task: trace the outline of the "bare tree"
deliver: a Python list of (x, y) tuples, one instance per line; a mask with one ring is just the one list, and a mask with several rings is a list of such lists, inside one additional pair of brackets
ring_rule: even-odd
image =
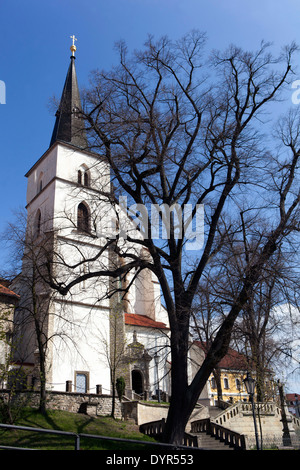
[[(94, 72), (90, 91), (86, 95), (87, 108), (83, 114), (89, 130), (91, 147), (98, 152), (111, 168), (114, 199), (126, 195), (130, 207), (134, 204), (138, 211), (146, 208), (141, 238), (127, 232), (125, 245), (120, 233), (114, 242), (114, 250), (121, 261), (116, 268), (93, 270), (69, 283), (52, 279), (50, 284), (64, 296), (74, 284), (88, 278), (106, 276), (116, 278), (135, 269), (140, 272), (146, 269), (151, 270), (159, 280), (171, 330), (172, 396), (164, 437), (167, 442), (181, 443), (187, 421), (210, 374), (227, 351), (235, 322), (251, 295), (263, 272), (264, 268), (279, 246), (299, 229), (299, 191), (297, 187), (296, 172), (299, 159), (297, 138), (293, 137), (285, 141), (286, 154), (275, 155), (275, 148), (266, 144), (270, 126), (262, 123), (269, 104), (276, 101), (292, 73), (291, 62), (297, 47), (293, 44), (286, 48), (278, 59), (273, 57), (268, 44), (262, 43), (258, 51), (246, 52), (232, 46), (223, 53), (214, 52), (207, 61), (204, 55), (205, 36), (195, 30), (175, 43), (164, 37), (156, 42), (150, 36), (143, 51), (135, 52), (130, 59), (124, 43), (118, 45), (120, 63), (111, 72)], [(264, 227), (260, 242), (243, 267), (243, 275), (237, 284), (235, 297), (212, 342), (203, 364), (190, 384), (188, 380), (188, 358), (190, 323), (194, 299), (200, 281), (218, 252), (226, 242), (224, 220), (235, 219), (242, 205), (244, 209), (258, 206), (270, 222)], [(205, 207), (205, 235), (203, 244), (193, 245), (191, 239), (191, 226), (183, 222), (178, 224), (171, 213), (167, 225), (168, 236), (164, 239), (155, 237), (149, 214), (150, 207), (170, 208), (189, 209), (190, 220), (196, 223), (199, 207)], [(128, 244), (144, 248), (143, 254), (128, 248)], [(112, 246), (112, 239), (108, 237), (106, 247)], [(294, 126), (300, 123), (294, 120)]]
[[(62, 327), (57, 326), (55, 332), (51, 326), (54, 316), (53, 303), (58, 297), (58, 292), (49, 288), (48, 267), (52, 262), (54, 252), (54, 231), (44, 232), (38, 220), (28, 220), (25, 212), (21, 210), (15, 213), (15, 220), (9, 224), (0, 238), (8, 244), (11, 255), (11, 263), (9, 276), (12, 280), (11, 286), (20, 297), (20, 300), (14, 314), (11, 361), (19, 366), (19, 375), (23, 374), (23, 383), (19, 380), (23, 388), (38, 389), (40, 397), (38, 410), (45, 414), (46, 408), (46, 385), (49, 372), (49, 357), (50, 351), (54, 346), (54, 341), (57, 336), (63, 341), (72, 341), (63, 328), (66, 322), (71, 323), (72, 319), (67, 313), (62, 305), (59, 312), (55, 314), (59, 319), (56, 324), (62, 323)], [(33, 364), (33, 368), (26, 365)], [(73, 342), (73, 347), (77, 346)]]
[[(290, 317), (289, 312), (290, 306), (297, 306), (297, 294), (299, 283), (299, 275), (296, 268), (298, 260), (294, 252), (290, 253), (279, 246), (273, 256), (266, 264), (260, 278), (240, 313), (232, 332), (232, 347), (242, 353), (245, 358), (245, 365), (255, 373), (257, 385), (257, 399), (262, 402), (270, 391), (266, 385), (280, 360), (289, 354), (292, 339), (289, 334), (283, 335), (284, 329), (290, 330), (297, 319)], [(262, 238), (258, 235), (263, 225), (262, 221), (256, 218), (254, 223), (252, 217), (246, 221), (242, 212), (240, 225), (226, 231), (227, 243), (223, 245), (224, 251), (221, 249), (211, 265), (211, 271), (201, 279), (195, 300), (193, 317), (195, 326), (195, 334), (206, 348), (211, 344), (220, 325), (234, 302), (250, 256), (258, 250)], [(217, 385), (218, 397), (222, 399), (222, 390), (218, 378), (218, 367), (213, 372)], [(286, 315), (282, 317), (281, 310), (284, 305), (286, 310)]]
[(111, 310), (109, 314), (110, 318), (110, 329), (109, 338), (101, 334), (99, 340), (99, 344), (102, 346), (100, 350), (101, 350), (105, 360), (109, 364), (112, 398), (112, 402), (111, 417), (115, 418), (115, 412), (116, 388), (117, 378), (123, 375), (128, 366), (125, 360), (126, 348), (127, 344), (125, 336), (123, 313), (123, 303), (119, 301), (117, 302), (115, 297), (113, 297), (111, 303)]

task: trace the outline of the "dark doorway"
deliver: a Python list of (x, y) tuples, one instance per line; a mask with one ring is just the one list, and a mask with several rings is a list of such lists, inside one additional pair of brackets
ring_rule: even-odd
[(133, 370), (131, 376), (132, 374), (132, 390), (137, 394), (142, 394), (143, 392), (143, 383), (142, 376), (141, 372), (137, 370)]

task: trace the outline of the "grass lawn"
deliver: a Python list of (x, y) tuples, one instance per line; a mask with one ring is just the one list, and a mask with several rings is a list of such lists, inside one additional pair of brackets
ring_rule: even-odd
[[(109, 417), (92, 417), (81, 414), (76, 414), (62, 411), (48, 410), (45, 416), (32, 409), (24, 409), (19, 419), (14, 424), (16, 425), (71, 432), (79, 434), (88, 434), (111, 437), (145, 441), (151, 443), (155, 442), (155, 440), (139, 432), (138, 426), (131, 422), (118, 420), (115, 420)], [(32, 431), (4, 429), (0, 427), (0, 446), (7, 446), (18, 447), (42, 450), (74, 450), (75, 446), (75, 440), (73, 436), (68, 436), (40, 433)], [(144, 444), (116, 442), (83, 437), (80, 437), (80, 450), (151, 450), (154, 446)]]

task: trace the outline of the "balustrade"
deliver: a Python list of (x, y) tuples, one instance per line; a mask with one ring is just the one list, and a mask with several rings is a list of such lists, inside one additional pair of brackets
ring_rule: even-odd
[[(140, 431), (146, 435), (148, 435), (155, 438), (159, 440), (162, 436), (164, 430), (165, 424), (165, 419), (163, 418), (162, 420), (145, 423), (141, 425), (140, 426)], [(198, 443), (197, 436), (193, 436), (187, 433), (184, 433), (184, 436), (182, 444), (183, 446), (196, 447), (198, 446)]]
[(219, 424), (211, 422), (209, 418), (200, 420), (191, 423), (191, 431), (194, 433), (199, 433), (204, 432), (209, 435), (226, 444), (236, 449), (245, 450), (246, 446), (245, 436), (225, 428)]

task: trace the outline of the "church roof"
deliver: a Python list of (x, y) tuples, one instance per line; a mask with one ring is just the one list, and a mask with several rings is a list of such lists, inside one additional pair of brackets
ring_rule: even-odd
[(81, 149), (86, 149), (88, 145), (86, 135), (84, 121), (79, 114), (82, 108), (76, 72), (75, 65), (75, 56), (72, 54), (60, 102), (60, 104), (56, 113), (56, 119), (50, 144), (50, 148), (56, 141), (65, 142)]
[[(231, 348), (228, 348), (227, 354), (222, 358), (218, 365), (221, 369), (236, 370), (248, 370), (250, 366), (249, 364), (249, 360), (247, 360), (246, 356)], [(207, 352), (207, 344), (200, 341), (194, 341), (194, 344), (203, 350), (206, 355)]]
[(13, 297), (17, 299), (20, 297), (14, 292), (7, 287), (1, 284), (0, 285), (0, 295), (3, 296)]
[(161, 322), (158, 322), (145, 315), (133, 314), (125, 313), (125, 324), (130, 325), (145, 327), (149, 328), (168, 329), (165, 323)]

